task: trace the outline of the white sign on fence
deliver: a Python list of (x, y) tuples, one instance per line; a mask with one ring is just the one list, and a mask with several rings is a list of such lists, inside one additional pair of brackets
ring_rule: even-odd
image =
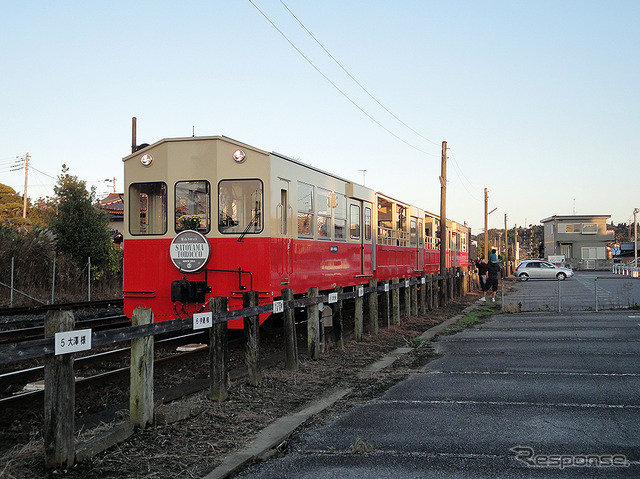
[(55, 355), (61, 355), (80, 351), (89, 350), (91, 349), (91, 337), (92, 329), (87, 329), (83, 330), (77, 330), (55, 333)]
[(364, 295), (364, 287), (360, 286), (357, 291), (358, 297), (363, 297)]
[(210, 328), (213, 325), (212, 320), (212, 316), (213, 316), (212, 312), (206, 312), (204, 313), (195, 313), (193, 316), (193, 328), (194, 330)]
[(282, 313), (284, 310), (283, 300), (278, 300), (273, 302), (273, 307), (272, 312), (275, 314)]
[(338, 299), (338, 293), (334, 292), (335, 293), (329, 293), (328, 297), (328, 301), (330, 304), (335, 303), (337, 303)]

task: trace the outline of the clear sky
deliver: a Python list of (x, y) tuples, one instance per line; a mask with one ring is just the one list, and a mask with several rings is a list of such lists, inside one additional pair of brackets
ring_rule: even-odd
[(432, 212), (439, 213), (441, 142), (449, 142), (447, 217), (470, 225), (476, 234), (484, 228), (484, 187), (489, 191), (489, 228), (503, 228), (506, 213), (509, 227), (534, 223), (555, 214), (608, 214), (615, 223), (632, 221), (634, 207), (640, 207), (636, 185), (640, 150), (640, 2), (636, 0), (441, 1), (257, 0), (98, 2), (4, 1), (0, 18), (0, 107), (0, 182), (24, 191), (24, 171), (9, 172), (13, 158), (30, 153), (29, 197), (51, 196), (62, 163), (101, 194), (111, 191), (114, 176), (118, 192), (124, 191), (122, 158), (130, 153), (132, 116), (138, 118), (138, 143), (151, 143), (167, 137), (225, 135), (268, 151), (275, 151), (361, 183)]

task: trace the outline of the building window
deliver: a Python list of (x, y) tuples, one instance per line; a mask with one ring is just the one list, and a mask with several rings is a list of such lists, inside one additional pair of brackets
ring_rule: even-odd
[(598, 225), (595, 223), (585, 223), (583, 224), (582, 225), (582, 234), (597, 234), (598, 232)]
[(606, 259), (606, 247), (581, 247), (582, 255), (582, 259)]
[(167, 187), (165, 183), (157, 182), (151, 183), (135, 183), (130, 185), (129, 190), (129, 230), (132, 235), (161, 235), (167, 233)]

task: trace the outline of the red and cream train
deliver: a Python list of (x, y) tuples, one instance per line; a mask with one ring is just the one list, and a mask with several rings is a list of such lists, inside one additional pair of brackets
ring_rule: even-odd
[[(124, 307), (128, 317), (136, 307), (151, 308), (156, 320), (185, 317), (202, 310), (211, 296), (226, 296), (231, 310), (242, 306), (242, 293), (248, 290), (258, 291), (261, 304), (271, 302), (280, 296), (282, 288), (292, 288), (295, 294), (305, 293), (311, 286), (322, 290), (366, 284), (370, 278), (382, 279), (405, 278), (439, 271), (439, 218), (425, 211), (329, 173), (276, 153), (269, 153), (224, 136), (163, 139), (124, 158), (125, 200), (124, 265)], [(447, 267), (468, 266), (469, 227), (447, 220)], [(235, 320), (228, 326), (241, 327), (243, 322)]]

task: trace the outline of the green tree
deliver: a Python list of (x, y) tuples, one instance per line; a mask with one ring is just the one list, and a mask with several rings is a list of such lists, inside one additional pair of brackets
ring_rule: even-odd
[(62, 174), (58, 176), (57, 184), (54, 188), (56, 195), (57, 210), (48, 225), (57, 237), (57, 251), (70, 254), (79, 267), (87, 263), (87, 258), (91, 259), (92, 268), (97, 277), (108, 270), (112, 271), (118, 268), (117, 254), (111, 249), (114, 249), (108, 224), (109, 220), (106, 214), (94, 206), (95, 200), (95, 190), (87, 191), (85, 182), (70, 174), (67, 166), (62, 165)]
[(22, 196), (18, 195), (14, 189), (4, 184), (0, 184), (0, 218), (3, 224), (7, 226), (16, 227), (23, 225), (26, 221), (22, 218), (23, 206), (23, 200)]

